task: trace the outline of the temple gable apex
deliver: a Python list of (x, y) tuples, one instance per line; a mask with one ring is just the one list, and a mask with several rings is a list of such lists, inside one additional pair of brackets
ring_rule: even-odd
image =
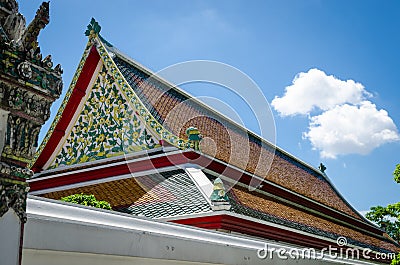
[(86, 92), (86, 96), (75, 118), (62, 147), (49, 166), (50, 168), (98, 160), (127, 154), (143, 150), (152, 149), (159, 146), (159, 139), (146, 124), (142, 117), (131, 105), (112, 76), (109, 70), (105, 65), (101, 63), (93, 77), (93, 82)]

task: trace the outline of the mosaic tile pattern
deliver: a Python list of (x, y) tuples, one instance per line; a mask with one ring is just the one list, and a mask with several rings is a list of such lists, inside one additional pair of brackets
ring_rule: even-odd
[(90, 94), (75, 124), (65, 142), (63, 147), (50, 168), (55, 168), (61, 165), (69, 165), (102, 159), (148, 149), (152, 149), (159, 146), (158, 141), (142, 124), (140, 116), (128, 104), (124, 96), (120, 93), (118, 85), (110, 73), (104, 65), (90, 92)]

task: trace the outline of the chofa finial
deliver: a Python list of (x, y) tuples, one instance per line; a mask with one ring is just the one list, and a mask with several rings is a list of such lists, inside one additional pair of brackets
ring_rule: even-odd
[(101, 31), (101, 27), (98, 23), (94, 18), (92, 18), (89, 25), (87, 26), (87, 30), (85, 31), (85, 35), (89, 37), (89, 39), (92, 39), (99, 35), (100, 31)]
[(318, 167), (321, 172), (324, 173), (325, 173), (326, 168), (327, 169), (325, 165), (322, 163), (320, 163), (319, 167)]

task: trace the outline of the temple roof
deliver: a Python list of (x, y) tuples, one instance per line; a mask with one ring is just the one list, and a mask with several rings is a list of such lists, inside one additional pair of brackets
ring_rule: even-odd
[[(62, 197), (77, 193), (94, 194), (98, 200), (106, 200), (110, 203), (114, 210), (132, 215), (153, 218), (166, 218), (171, 221), (178, 220), (182, 218), (195, 218), (199, 216), (211, 216), (219, 213), (212, 209), (210, 201), (200, 189), (196, 180), (188, 172), (181, 169), (171, 169), (167, 171), (103, 182), (50, 192), (42, 193), (44, 197), (58, 200)], [(375, 234), (367, 225), (356, 227), (322, 215), (317, 215), (304, 207), (283, 200), (259, 191), (250, 192), (244, 184), (238, 184), (228, 192), (230, 208), (228, 212), (237, 214), (243, 218), (251, 218), (260, 222), (265, 222), (296, 231), (333, 241), (342, 236), (346, 237), (349, 244), (360, 247), (369, 248), (375, 251), (386, 253), (392, 251), (397, 251), (397, 247), (392, 240), (382, 233)], [(273, 237), (273, 234), (264, 234), (259, 232), (246, 232), (259, 237)], [(216, 177), (206, 173), (208, 180), (212, 181)], [(218, 214), (227, 214), (222, 211)], [(225, 227), (220, 224), (220, 229)]]
[(86, 194), (94, 194), (98, 200), (106, 200), (110, 203), (114, 210), (138, 216), (145, 216), (151, 218), (167, 217), (183, 215), (211, 212), (210, 202), (204, 196), (197, 187), (189, 175), (183, 170), (178, 169), (165, 172), (155, 173), (143, 176), (118, 180), (59, 191), (51, 192), (44, 195), (48, 198), (58, 199), (71, 194), (83, 193)]
[(154, 186), (149, 189), (147, 193), (128, 207), (121, 207), (116, 210), (134, 215), (154, 218), (167, 217), (200, 213), (211, 212), (211, 208), (209, 202), (200, 191), (191, 178), (182, 170), (175, 170), (143, 177), (143, 180), (136, 180), (142, 183), (147, 181), (149, 186)]
[[(212, 111), (201, 102), (192, 97), (177, 87), (159, 80), (148, 70), (125, 56), (115, 48), (104, 45), (113, 55), (113, 61), (135, 93), (158, 122), (180, 138), (185, 139), (185, 129), (192, 125), (198, 128), (204, 138), (213, 139), (213, 142), (201, 142), (201, 152), (272, 182), (357, 218), (361, 218), (359, 213), (352, 208), (341, 196), (323, 173), (284, 151), (244, 128), (237, 126), (235, 122), (215, 111)], [(215, 152), (213, 143), (217, 145)]]
[[(358, 213), (338, 192), (325, 174), (241, 126), (183, 91), (125, 55), (100, 36), (98, 24), (93, 20), (87, 32), (89, 41), (74, 78), (56, 117), (37, 154), (31, 168), (37, 173), (30, 182), (33, 191), (44, 196), (57, 199), (75, 193), (94, 193), (98, 199), (109, 201), (114, 209), (127, 213), (155, 218), (177, 217), (183, 215), (209, 214), (213, 212), (209, 201), (186, 171), (176, 168), (177, 164), (196, 164), (214, 175), (207, 175), (209, 180), (221, 176), (226, 184), (238, 182), (228, 193), (231, 206), (230, 212), (272, 223), (332, 240), (340, 236), (348, 237), (351, 242), (359, 246), (368, 246), (376, 250), (398, 250), (397, 244)], [(200, 150), (193, 149), (185, 131), (190, 127), (196, 127), (205, 140), (200, 142)], [(133, 177), (128, 175), (168, 166), (175, 168), (156, 173), (152, 172)], [(249, 178), (257, 177), (262, 184), (254, 191), (249, 190)], [(136, 160), (127, 159), (132, 155), (138, 154)], [(130, 165), (122, 167), (124, 159)]]

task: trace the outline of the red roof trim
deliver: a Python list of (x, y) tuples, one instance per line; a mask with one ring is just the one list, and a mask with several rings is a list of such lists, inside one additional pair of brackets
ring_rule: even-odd
[(332, 243), (332, 242), (320, 239), (314, 237), (283, 229), (252, 221), (245, 219), (224, 214), (219, 215), (207, 216), (176, 220), (170, 221), (175, 223), (194, 226), (196, 227), (210, 229), (223, 229), (240, 233), (250, 235), (266, 238), (279, 241), (283, 241), (309, 247), (313, 247), (321, 249)]
[[(290, 201), (314, 210), (327, 215), (338, 220), (345, 222), (346, 224), (350, 224), (356, 227), (370, 232), (374, 234), (382, 235), (383, 233), (379, 228), (369, 225), (364, 222), (360, 220), (354, 219), (336, 211), (332, 209), (310, 200), (291, 192), (277, 185), (272, 185), (268, 183), (263, 182), (263, 186), (259, 189), (263, 191), (274, 195), (278, 197), (286, 199)], [(221, 174), (223, 173), (224, 175), (237, 180), (244, 184), (249, 185), (252, 177), (250, 174), (228, 167), (224, 164), (216, 160), (215, 160), (202, 156), (195, 160), (190, 162), (195, 163), (205, 167), (217, 173)], [(341, 223), (336, 221), (337, 224), (344, 225)]]
[(94, 45), (91, 49), (80, 74), (76, 84), (61, 117), (56, 126), (51, 136), (43, 150), (40, 155), (37, 159), (32, 167), (33, 172), (38, 172), (42, 170), (44, 166), (51, 156), (60, 141), (65, 134), (65, 131), (68, 126), (78, 107), (82, 99), (86, 93), (86, 89), (88, 86), (100, 59), (100, 57)]
[(138, 172), (140, 172), (157, 168), (160, 168), (188, 163), (194, 158), (196, 153), (182, 154), (184, 153), (180, 153), (171, 155), (153, 158), (146, 160), (137, 161), (131, 162), (127, 161), (127, 163), (116, 165), (111, 165), (108, 167), (99, 168), (89, 171), (79, 172), (52, 178), (35, 179), (29, 180), (30, 191), (35, 191), (58, 187), (84, 182), (96, 180)]
[[(32, 179), (29, 183), (31, 191), (35, 191), (58, 187), (89, 181), (103, 179), (115, 176), (159, 168), (184, 164), (188, 163), (197, 164), (215, 172), (229, 177), (233, 179), (240, 180), (241, 183), (248, 184), (250, 183), (251, 176), (245, 172), (235, 169), (224, 164), (219, 161), (211, 159), (192, 151), (186, 151), (186, 152), (163, 156), (134, 162), (127, 161), (127, 164), (111, 165), (108, 167), (90, 170), (92, 171), (79, 172), (52, 178)], [(260, 189), (266, 192), (314, 210), (336, 219), (331, 221), (361, 231), (365, 230), (370, 232), (375, 235), (382, 235), (383, 233), (380, 229), (364, 222), (347, 216), (329, 208), (290, 192), (281, 187), (266, 183), (262, 183), (265, 184)]]
[[(307, 235), (272, 226), (225, 214), (219, 215), (207, 216), (176, 220), (171, 220), (170, 222), (187, 225), (208, 229), (221, 229), (264, 238), (274, 240), (295, 244), (302, 246), (321, 250), (325, 248), (326, 250), (330, 246), (338, 250), (343, 249), (343, 253), (346, 253), (346, 247), (340, 247), (333, 242)], [(369, 256), (372, 261), (375, 257), (374, 254), (370, 252)], [(390, 260), (381, 259), (379, 262), (390, 263)]]

